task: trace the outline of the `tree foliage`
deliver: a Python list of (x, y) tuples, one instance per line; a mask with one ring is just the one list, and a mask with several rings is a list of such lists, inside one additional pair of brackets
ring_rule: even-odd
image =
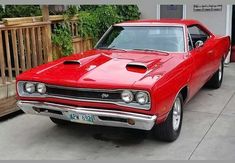
[[(65, 56), (71, 54), (73, 49), (72, 44), (72, 36), (68, 22), (70, 18), (77, 15), (78, 19), (77, 23), (79, 27), (79, 35), (83, 38), (92, 37), (95, 43), (111, 25), (124, 21), (131, 20), (139, 19), (140, 15), (139, 8), (135, 5), (84, 5), (80, 6), (70, 6), (64, 13), (65, 23), (59, 25), (53, 30), (52, 39), (52, 43), (60, 47), (62, 51), (62, 55)], [(4, 10), (0, 4), (0, 19), (5, 18), (18, 17), (37, 16), (41, 15), (41, 10), (39, 5), (6, 5)]]
[(79, 11), (79, 20), (78, 22), (80, 26), (80, 32), (82, 37), (86, 37), (88, 36), (93, 37), (96, 42), (111, 25), (124, 21), (131, 20), (136, 20), (140, 18), (140, 13), (138, 8), (137, 5), (83, 5), (85, 6), (80, 6)]
[[(78, 8), (77, 6), (69, 6), (68, 10), (64, 13), (64, 15), (65, 21), (69, 21), (70, 18), (76, 15), (78, 16), (78, 27), (79, 25), (78, 31), (81, 38), (85, 38), (92, 37), (95, 43), (97, 41), (111, 25), (124, 21), (131, 20), (135, 20), (140, 18), (140, 13), (138, 7), (135, 5), (83, 5)], [(72, 39), (71, 34), (69, 28), (69, 27), (66, 23), (62, 26), (58, 26), (55, 30), (54, 34), (52, 36), (52, 40), (54, 44), (61, 47), (62, 51), (62, 55), (65, 56), (69, 55), (72, 51)]]
[(67, 56), (71, 54), (73, 50), (72, 41), (72, 36), (71, 31), (70, 31), (67, 23), (63, 23), (65, 24), (61, 24), (57, 26), (54, 30), (54, 31), (52, 35), (52, 43), (57, 46), (60, 47), (61, 51), (63, 56)]
[(0, 8), (0, 19), (4, 18), (21, 17), (33, 16), (37, 16), (41, 15), (41, 10), (39, 5), (7, 5), (5, 6), (5, 10), (4, 12), (2, 5)]

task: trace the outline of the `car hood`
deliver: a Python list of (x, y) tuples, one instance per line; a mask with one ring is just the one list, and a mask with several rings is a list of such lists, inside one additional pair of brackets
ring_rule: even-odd
[[(137, 82), (148, 81), (147, 78), (155, 71), (163, 64), (170, 60), (171, 60), (172, 56), (166, 53), (146, 52), (141, 52), (139, 51), (133, 52), (115, 51), (117, 50), (111, 51), (92, 50), (81, 54), (74, 55), (60, 59), (56, 61), (43, 65), (28, 71), (18, 78), (18, 79), (22, 78), (23, 79), (44, 82), (50, 84), (78, 87), (91, 88), (129, 88)], [(156, 82), (153, 81), (154, 77), (151, 75), (151, 82)]]

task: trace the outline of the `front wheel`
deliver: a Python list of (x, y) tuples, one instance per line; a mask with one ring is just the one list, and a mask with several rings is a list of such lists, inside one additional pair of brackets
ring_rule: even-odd
[(157, 125), (153, 128), (155, 137), (163, 141), (171, 142), (175, 141), (178, 137), (180, 133), (182, 124), (183, 116), (183, 98), (181, 94), (179, 94), (175, 100), (172, 108), (166, 120), (166, 121), (161, 124)]

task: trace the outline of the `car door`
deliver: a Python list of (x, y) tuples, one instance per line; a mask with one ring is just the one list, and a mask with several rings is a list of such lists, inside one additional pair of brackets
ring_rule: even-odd
[(191, 94), (194, 95), (207, 81), (211, 74), (212, 69), (211, 68), (212, 61), (213, 49), (210, 44), (207, 43), (210, 41), (210, 35), (208, 34), (204, 31), (198, 25), (194, 25), (189, 27), (188, 26), (189, 38), (190, 38), (189, 43), (191, 44), (190, 55), (192, 56), (194, 64), (194, 69), (192, 70), (191, 83), (190, 82), (191, 88)]

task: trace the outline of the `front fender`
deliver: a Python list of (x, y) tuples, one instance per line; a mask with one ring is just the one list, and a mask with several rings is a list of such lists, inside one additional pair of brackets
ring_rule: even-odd
[(190, 60), (187, 60), (183, 63), (182, 63), (175, 68), (171, 71), (163, 76), (155, 85), (154, 90), (153, 88), (152, 100), (153, 112), (158, 116), (157, 123), (159, 123), (164, 122), (164, 121), (167, 117), (168, 113), (170, 112), (173, 105), (175, 99), (182, 89), (186, 87), (189, 91), (188, 83), (190, 79), (191, 75), (191, 69), (192, 71)]

